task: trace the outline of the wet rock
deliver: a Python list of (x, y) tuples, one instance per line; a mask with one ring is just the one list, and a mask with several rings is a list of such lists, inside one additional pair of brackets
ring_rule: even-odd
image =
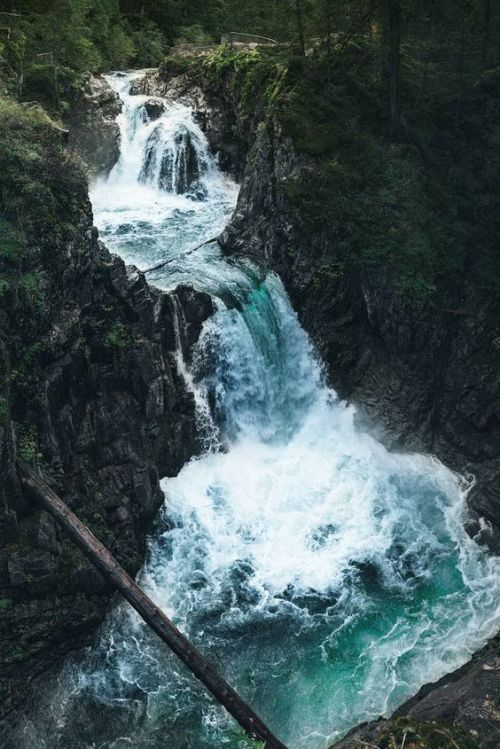
[(181, 285), (175, 289), (175, 296), (179, 300), (181, 308), (183, 312), (183, 327), (184, 339), (186, 343), (186, 353), (188, 354), (195, 342), (197, 341), (201, 331), (201, 327), (203, 323), (214, 311), (212, 299), (210, 295), (205, 293), (196, 291), (193, 286), (185, 285)]
[(205, 134), (221, 169), (238, 178), (242, 177), (248, 151), (249, 132), (254, 126), (254, 120), (244, 122), (237, 117), (238, 103), (234, 92), (227, 86), (222, 97), (218, 88), (210, 86), (207, 81), (203, 86), (193, 82), (187, 75), (179, 75), (175, 69), (172, 72), (168, 58), (158, 70), (148, 71), (143, 78), (134, 82), (134, 93), (165, 98), (168, 101), (177, 101), (193, 107), (195, 119)]
[(473, 657), (472, 661), (460, 669), (442, 679), (434, 685), (426, 686), (412, 699), (399, 708), (394, 717), (407, 716), (420, 721), (432, 721), (459, 726), (470, 734), (481, 749), (497, 749), (500, 732), (500, 663), (499, 646), (500, 642), (497, 638)]
[(60, 545), (58, 540), (55, 522), (52, 517), (45, 512), (41, 512), (35, 519), (31, 535), (31, 541), (34, 546), (43, 550), (56, 554), (60, 553)]
[(34, 596), (45, 593), (55, 588), (56, 582), (57, 561), (54, 555), (47, 551), (27, 548), (12, 553), (7, 559), (7, 572), (12, 595)]
[(150, 98), (144, 103), (144, 107), (150, 120), (153, 121), (159, 118), (164, 113), (165, 109), (165, 105), (162, 99), (156, 98)]
[(499, 649), (500, 641), (498, 637), (475, 655), (469, 663), (436, 683), (423, 687), (417, 695), (397, 709), (391, 719), (374, 721), (354, 729), (342, 740), (334, 745), (335, 749), (355, 749), (365, 743), (369, 745), (391, 745), (390, 737), (394, 738), (393, 744), (399, 747), (405, 732), (408, 740), (419, 734), (429, 742), (421, 745), (438, 746), (453, 749), (457, 746), (472, 749), (497, 749), (500, 732), (500, 662)]

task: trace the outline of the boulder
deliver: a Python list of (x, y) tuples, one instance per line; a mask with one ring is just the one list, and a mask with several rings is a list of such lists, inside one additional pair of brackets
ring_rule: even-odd
[(165, 109), (165, 103), (161, 99), (157, 98), (150, 98), (144, 103), (144, 107), (147, 113), (149, 120), (153, 121), (157, 119), (164, 113)]

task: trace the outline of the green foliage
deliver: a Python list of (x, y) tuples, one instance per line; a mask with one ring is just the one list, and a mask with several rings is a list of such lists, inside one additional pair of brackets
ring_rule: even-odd
[(124, 349), (133, 345), (133, 338), (128, 328), (121, 322), (116, 322), (109, 328), (103, 336), (102, 342), (105, 348), (112, 349)]
[(7, 324), (11, 337), (17, 334), (25, 340), (22, 350), (16, 354), (17, 372), (21, 372), (29, 347), (29, 337), (37, 335), (37, 320), (42, 321), (51, 304), (47, 291), (47, 269), (54, 278), (65, 272), (61, 257), (56, 264), (51, 260), (58, 240), (70, 241), (77, 221), (85, 202), (86, 185), (82, 170), (65, 150), (63, 139), (59, 130), (40, 107), (24, 107), (9, 99), (0, 99), (0, 305), (13, 320)]
[(151, 67), (158, 66), (165, 55), (167, 43), (165, 36), (158, 26), (152, 22), (146, 22), (142, 27), (132, 32), (131, 37), (133, 44), (133, 53), (129, 56), (129, 60), (132, 59), (133, 63), (142, 66)]
[(175, 41), (176, 44), (185, 44), (208, 45), (214, 41), (210, 34), (205, 30), (201, 24), (197, 23), (189, 26), (181, 26), (178, 30), (178, 35)]
[[(67, 152), (61, 130), (39, 106), (23, 106), (11, 99), (0, 97), (0, 345), (1, 357), (0, 380), (0, 422), (7, 425), (12, 417), (17, 422), (29, 425), (43, 395), (37, 386), (39, 376), (43, 337), (51, 323), (52, 308), (64, 301), (65, 277), (68, 271), (67, 255), (60, 250), (71, 246), (86, 209), (86, 183), (82, 167), (76, 159)], [(38, 452), (36, 434), (26, 426), (20, 432), (20, 449), (26, 460), (34, 459)]]
[(12, 653), (12, 660), (18, 663), (20, 663), (26, 658), (25, 653), (22, 648), (17, 647)]
[(24, 462), (32, 464), (35, 463), (40, 456), (39, 451), (37, 430), (31, 426), (24, 426), (20, 431), (18, 441), (18, 452), (19, 456)]
[[(4, 261), (12, 263), (18, 259), (24, 250), (24, 243), (20, 231), (4, 218), (0, 216), (0, 258)], [(2, 294), (1, 285), (0, 286), (0, 295)]]
[(236, 729), (228, 735), (229, 742), (228, 749), (266, 749), (266, 742), (250, 739), (242, 729)]
[(248, 116), (256, 112), (256, 104), (259, 111), (264, 110), (274, 104), (287, 69), (288, 55), (285, 51), (264, 47), (241, 51), (235, 50), (229, 46), (221, 45), (204, 57), (202, 62), (203, 74), (214, 84), (222, 84), (230, 77), (238, 94), (238, 101), (241, 114)]
[(11, 607), (13, 603), (11, 599), (7, 598), (0, 598), (0, 612), (5, 611)]
[[(315, 266), (315, 289), (326, 289), (349, 269), (371, 271), (381, 266), (390, 268), (402, 291), (415, 300), (435, 296), (445, 287), (460, 285), (467, 267), (470, 279), (494, 295), (500, 287), (500, 258), (497, 251), (495, 217), (498, 213), (498, 197), (494, 186), (499, 172), (500, 102), (494, 82), (499, 80), (500, 72), (491, 71), (469, 81), (459, 97), (453, 79), (445, 78), (412, 111), (407, 123), (407, 142), (392, 145), (387, 138), (384, 82), (380, 75), (380, 58), (376, 42), (364, 37), (331, 51), (317, 50), (304, 58), (279, 48), (260, 48), (247, 52), (221, 46), (196, 63), (213, 86), (223, 87), (229, 83), (237, 95), (241, 114), (267, 122), (271, 136), (278, 120), (281, 133), (291, 139), (298, 154), (307, 158), (307, 166), (284, 183), (284, 190), (307, 239), (314, 233), (328, 239), (328, 251)], [(415, 84), (422, 67), (417, 58), (404, 55), (405, 69), (402, 92), (406, 100), (423, 95)], [(476, 247), (474, 261), (471, 265), (471, 247)], [(458, 103), (461, 117), (455, 120)]]

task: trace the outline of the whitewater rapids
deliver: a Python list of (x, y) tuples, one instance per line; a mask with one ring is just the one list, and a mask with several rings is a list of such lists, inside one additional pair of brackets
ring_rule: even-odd
[[(138, 73), (109, 75), (109, 81), (122, 99), (120, 159), (110, 175), (92, 187), (96, 223), (107, 246), (143, 269), (168, 259), (169, 263), (153, 280), (167, 290), (184, 281), (215, 295), (218, 310), (206, 323), (189, 367), (178, 353), (178, 362), (196, 399), (199, 422), (206, 443), (206, 454), (186, 465), (177, 477), (162, 479), (165, 502), (139, 583), (193, 640), (290, 749), (325, 749), (352, 726), (390, 712), (421, 687), (460, 666), (500, 628), (500, 562), (479, 548), (463, 529), (468, 484), (430, 456), (394, 454), (356, 427), (354, 409), (343, 404), (325, 384), (321, 366), (279, 279), (248, 264), (226, 263), (214, 244), (187, 255), (188, 249), (217, 234), (227, 222), (236, 202), (237, 186), (221, 174), (189, 106), (168, 102), (160, 117), (151, 121), (144, 106), (148, 97), (129, 94)], [(122, 604), (113, 612), (102, 631), (98, 646), (68, 664), (53, 680), (37, 715), (24, 725), (18, 747), (28, 747), (35, 734), (40, 747), (80, 748), (165, 747), (191, 749), (246, 746), (231, 721), (128, 607)]]

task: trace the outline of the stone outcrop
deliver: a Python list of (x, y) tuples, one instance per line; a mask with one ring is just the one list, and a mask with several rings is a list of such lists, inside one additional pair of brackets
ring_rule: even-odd
[(119, 143), (120, 135), (119, 128), (115, 120), (121, 109), (121, 103), (118, 97), (103, 77), (89, 74), (84, 80), (80, 89), (70, 102), (70, 107), (64, 118), (69, 131), (69, 145), (76, 150), (83, 159), (88, 167), (90, 176), (109, 173), (119, 157)]
[(159, 118), (163, 114), (165, 110), (165, 106), (163, 100), (158, 98), (150, 98), (144, 103), (144, 107), (150, 120), (153, 121)]
[[(429, 726), (434, 735), (434, 741), (428, 746), (450, 747), (479, 747), (483, 749), (498, 749), (500, 733), (500, 653), (498, 641), (492, 641), (472, 658), (471, 662), (434, 684), (423, 687), (417, 695), (399, 708), (391, 719), (372, 722), (353, 730), (341, 741), (335, 745), (335, 749), (357, 749), (365, 743), (381, 747), (387, 744), (387, 739), (392, 736), (400, 738), (399, 745), (405, 732), (410, 743), (414, 732), (419, 732), (422, 726)], [(453, 739), (446, 742), (447, 735)]]
[[(33, 243), (32, 277), (36, 274), (45, 301), (22, 312), (22, 323), (13, 288), (1, 298), (0, 309), (2, 381), (7, 386), (0, 423), (0, 720), (25, 698), (32, 682), (69, 651), (88, 643), (109, 607), (111, 593), (100, 576), (57, 528), (51, 518), (30, 503), (17, 479), (15, 464), (17, 455), (37, 466), (44, 477), (130, 573), (135, 574), (144, 560), (147, 535), (163, 499), (158, 477), (175, 474), (198, 450), (193, 397), (176, 366), (179, 348), (187, 357), (207, 316), (213, 311), (210, 297), (183, 286), (176, 295), (149, 287), (142, 273), (111, 254), (98, 239), (83, 178), (59, 188), (68, 192), (64, 215), (60, 213), (52, 234), (32, 232), (28, 240)], [(62, 168), (68, 176), (73, 168), (58, 148), (47, 152), (47, 169)]]

